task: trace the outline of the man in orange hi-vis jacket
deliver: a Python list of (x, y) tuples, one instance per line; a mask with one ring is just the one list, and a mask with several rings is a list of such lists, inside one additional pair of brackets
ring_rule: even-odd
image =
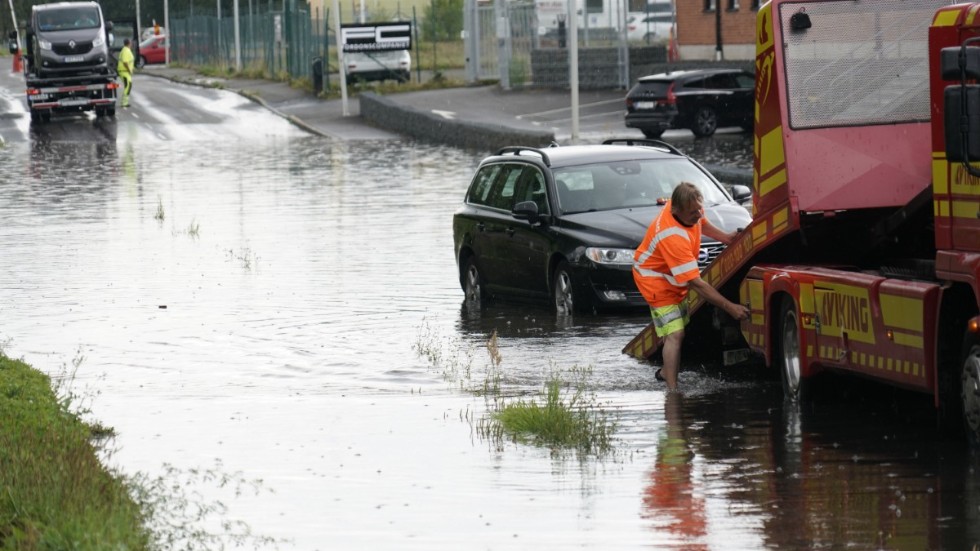
[(683, 181), (674, 190), (671, 198), (649, 227), (640, 245), (634, 254), (633, 276), (638, 288), (650, 307), (656, 333), (663, 341), (663, 368), (657, 372), (657, 379), (661, 378), (661, 370), (669, 391), (676, 390), (681, 350), (685, 326), (689, 323), (687, 297), (688, 291), (692, 288), (708, 302), (724, 310), (736, 320), (746, 319), (749, 314), (748, 308), (728, 300), (701, 278), (697, 261), (702, 233), (727, 245), (734, 239), (736, 232), (724, 232), (704, 217), (702, 192), (694, 185)]

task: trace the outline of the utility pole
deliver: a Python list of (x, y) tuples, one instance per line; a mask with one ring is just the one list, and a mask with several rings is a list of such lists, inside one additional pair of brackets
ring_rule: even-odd
[(722, 41), (721, 9), (721, 4), (722, 0), (714, 0), (715, 8), (715, 28), (716, 38), (715, 61), (720, 61), (724, 60)]

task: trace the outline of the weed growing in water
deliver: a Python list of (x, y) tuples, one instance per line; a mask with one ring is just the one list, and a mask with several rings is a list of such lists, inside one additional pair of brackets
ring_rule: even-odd
[(193, 218), (186, 231), (187, 235), (196, 239), (199, 235), (199, 231), (200, 225)]
[(473, 358), (473, 349), (465, 346), (457, 339), (453, 339), (444, 347), (442, 341), (424, 319), (413, 347), (417, 355), (426, 359), (429, 364), (442, 370), (442, 376), (444, 380), (457, 384), (460, 390), (468, 391), (471, 383)]
[(252, 271), (253, 264), (257, 265), (258, 261), (258, 258), (250, 248), (246, 246), (240, 252), (236, 252), (233, 248), (228, 250), (228, 254), (229, 258), (240, 262), (244, 270), (248, 271)]
[(155, 219), (162, 222), (165, 218), (165, 214), (164, 209), (162, 202), (162, 198), (158, 196), (158, 203), (156, 212), (154, 216)]
[[(542, 391), (534, 398), (507, 396), (503, 390), (502, 357), (498, 335), (495, 330), (484, 344), (490, 357), (482, 385), (474, 385), (470, 382), (472, 354), (465, 355), (465, 370), (460, 369), (460, 344), (454, 341), (455, 354), (446, 352), (440, 341), (426, 322), (422, 324), (414, 349), (422, 357), (427, 358), (433, 366), (442, 368), (444, 379), (459, 382), (459, 388), (484, 397), (487, 412), (477, 421), (468, 409), (460, 418), (474, 424), (476, 434), (501, 451), (506, 440), (550, 447), (553, 451), (573, 450), (583, 454), (606, 455), (613, 451), (613, 436), (616, 430), (616, 422), (612, 415), (601, 407), (589, 387), (592, 369), (574, 366), (564, 373), (553, 365)], [(572, 378), (571, 382), (565, 381), (568, 376)], [(465, 373), (465, 380), (458, 377)]]
[(544, 384), (542, 405), (534, 398), (529, 400), (521, 399), (506, 404), (491, 412), (489, 421), (484, 424), (493, 435), (505, 434), (518, 441), (548, 446), (554, 449), (571, 448), (586, 454), (604, 455), (612, 450), (612, 436), (617, 425), (601, 407), (597, 407), (594, 395), (588, 394), (586, 384), (592, 370), (573, 366), (568, 373), (577, 380), (570, 384), (563, 380), (563, 373), (553, 369)]
[[(229, 474), (224, 472), (220, 460), (216, 460), (214, 468), (181, 470), (169, 464), (164, 464), (164, 474), (154, 477), (141, 473), (127, 479), (131, 494), (145, 517), (151, 536), (153, 549), (181, 549), (186, 551), (223, 550), (228, 544), (236, 548), (249, 546), (255, 549), (273, 549), (287, 541), (255, 534), (245, 522), (221, 518), (227, 513), (227, 506), (220, 501), (203, 502), (199, 492), (190, 490), (208, 485), (231, 490), (237, 498), (247, 492), (257, 496), (263, 491), (262, 480), (247, 480), (238, 472)], [(221, 531), (211, 531), (205, 528), (215, 518), (219, 518)]]

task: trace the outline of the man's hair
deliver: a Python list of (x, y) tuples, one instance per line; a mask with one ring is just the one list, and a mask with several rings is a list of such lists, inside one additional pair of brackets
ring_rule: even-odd
[(125, 38), (123, 44), (126, 46), (130, 45), (131, 42), (129, 38)]
[(687, 182), (681, 182), (674, 190), (671, 197), (672, 208), (681, 210), (689, 208), (695, 202), (703, 201), (703, 196), (699, 189), (694, 184)]

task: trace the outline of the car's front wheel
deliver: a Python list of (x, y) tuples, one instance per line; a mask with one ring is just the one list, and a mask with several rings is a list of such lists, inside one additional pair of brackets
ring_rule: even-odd
[(717, 115), (714, 109), (708, 106), (702, 106), (696, 111), (691, 128), (692, 132), (698, 137), (705, 137), (714, 134), (717, 128)]
[(466, 261), (462, 274), (462, 286), (464, 293), (464, 300), (468, 305), (481, 306), (486, 303), (486, 299), (484, 291), (484, 282), (478, 266), (475, 257), (471, 256)]
[(574, 313), (576, 308), (573, 278), (567, 262), (562, 261), (557, 267), (552, 278), (552, 296), (556, 314), (561, 315), (570, 315)]

